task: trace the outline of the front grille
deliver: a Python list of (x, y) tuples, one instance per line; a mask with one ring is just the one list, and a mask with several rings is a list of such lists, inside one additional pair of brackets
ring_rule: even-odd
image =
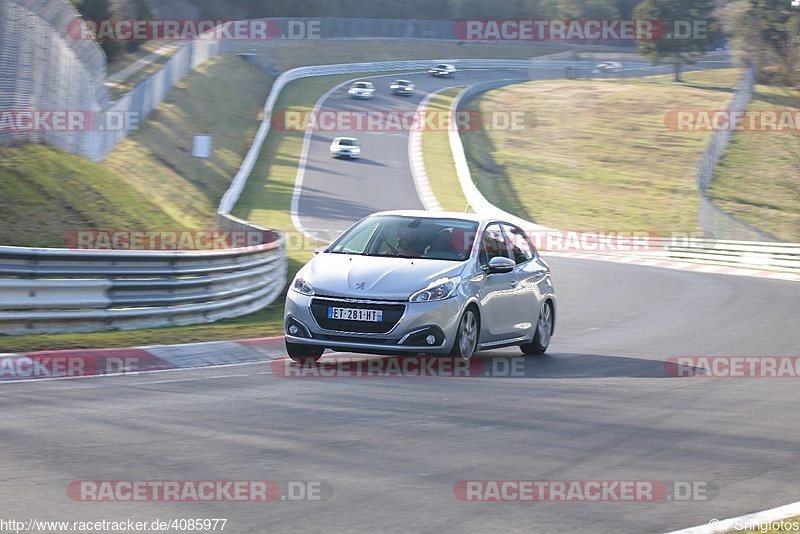
[[(318, 324), (324, 329), (347, 332), (364, 333), (387, 333), (395, 326), (402, 316), (405, 310), (405, 304), (393, 304), (373, 302), (350, 302), (345, 300), (313, 298), (311, 304), (311, 311)], [(329, 306), (349, 308), (382, 310), (383, 320), (379, 322), (360, 321), (329, 319), (327, 315)]]

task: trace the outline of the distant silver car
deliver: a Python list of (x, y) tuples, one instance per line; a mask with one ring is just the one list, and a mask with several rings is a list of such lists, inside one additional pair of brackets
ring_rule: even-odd
[(337, 137), (332, 142), (330, 146), (330, 152), (332, 157), (342, 157), (356, 159), (361, 156), (361, 149), (358, 141), (356, 138), (348, 137)]
[(546, 352), (554, 329), (556, 309), (556, 298), (548, 264), (540, 257), (523, 230), (507, 222), (458, 212), (391, 211), (373, 214), (358, 222), (298, 271), (287, 292), (284, 317), (286, 350), (295, 361), (318, 360), (326, 348), (355, 352), (448, 354), (468, 359), (478, 350), (518, 344), (526, 355)]
[(375, 88), (373, 82), (360, 81), (352, 84), (347, 94), (353, 98), (362, 99), (371, 99), (374, 95)]
[(441, 77), (451, 77), (456, 71), (455, 65), (450, 64), (438, 64), (428, 70), (428, 72), (434, 76)]
[(397, 80), (390, 85), (390, 91), (392, 94), (404, 96), (409, 96), (413, 94), (415, 90), (415, 86), (412, 81), (406, 80)]

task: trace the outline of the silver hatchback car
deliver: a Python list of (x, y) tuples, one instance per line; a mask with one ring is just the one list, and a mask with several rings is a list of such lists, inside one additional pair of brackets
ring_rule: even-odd
[(325, 349), (382, 354), (417, 353), (453, 355), (468, 359), (478, 350), (518, 344), (526, 355), (546, 352), (555, 326), (556, 300), (548, 264), (540, 257), (523, 230), (507, 222), (458, 212), (392, 211), (373, 214), (359, 221), (299, 270), (287, 293), (284, 317), (286, 347), (289, 356), (296, 361), (319, 360)]

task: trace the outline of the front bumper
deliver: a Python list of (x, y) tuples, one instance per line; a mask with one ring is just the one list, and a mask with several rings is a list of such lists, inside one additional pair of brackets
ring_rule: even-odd
[(370, 99), (373, 97), (373, 93), (348, 93), (352, 98), (359, 99)]
[(345, 157), (349, 158), (356, 159), (360, 157), (360, 153), (355, 153), (350, 151), (338, 150), (331, 150), (331, 155), (335, 157)]
[[(312, 299), (316, 298), (317, 305), (330, 303), (339, 306), (347, 306), (348, 302), (339, 303), (337, 297), (310, 297), (291, 290), (287, 293), (284, 318), (285, 337), (288, 342), (326, 347), (331, 349), (355, 352), (369, 352), (379, 354), (406, 353), (418, 353), (445, 354), (449, 352), (455, 338), (461, 313), (461, 305), (458, 298), (452, 298), (436, 302), (420, 303), (359, 300), (355, 303), (378, 307), (383, 304), (393, 306), (404, 305), (403, 313), (391, 329), (384, 333), (370, 333), (362, 331), (355, 331), (323, 327), (312, 312)], [(436, 339), (435, 344), (427, 344), (426, 337), (432, 334)], [(293, 334), (289, 333), (289, 325), (294, 325), (299, 330)], [(355, 326), (350, 330), (357, 330)]]

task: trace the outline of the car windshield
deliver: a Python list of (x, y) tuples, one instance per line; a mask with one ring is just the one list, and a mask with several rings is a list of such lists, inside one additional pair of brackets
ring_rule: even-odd
[(368, 256), (387, 256), (458, 261), (465, 261), (469, 256), (478, 226), (476, 222), (467, 220), (446, 218), (413, 217), (396, 215), (384, 215), (366, 218), (352, 228), (331, 245), (327, 252), (334, 253), (356, 254)]
[(342, 146), (356, 146), (357, 144), (356, 140), (352, 139), (340, 139), (339, 141), (339, 145)]
[(402, 80), (395, 81), (396, 85), (402, 86), (405, 86), (410, 85), (410, 82)]
[(437, 68), (443, 69), (447, 69), (448, 67), (449, 66), (445, 64), (444, 64), (437, 65)]
[(365, 82), (359, 82), (361, 83), (356, 83), (354, 86), (357, 88), (369, 88), (369, 84)]

